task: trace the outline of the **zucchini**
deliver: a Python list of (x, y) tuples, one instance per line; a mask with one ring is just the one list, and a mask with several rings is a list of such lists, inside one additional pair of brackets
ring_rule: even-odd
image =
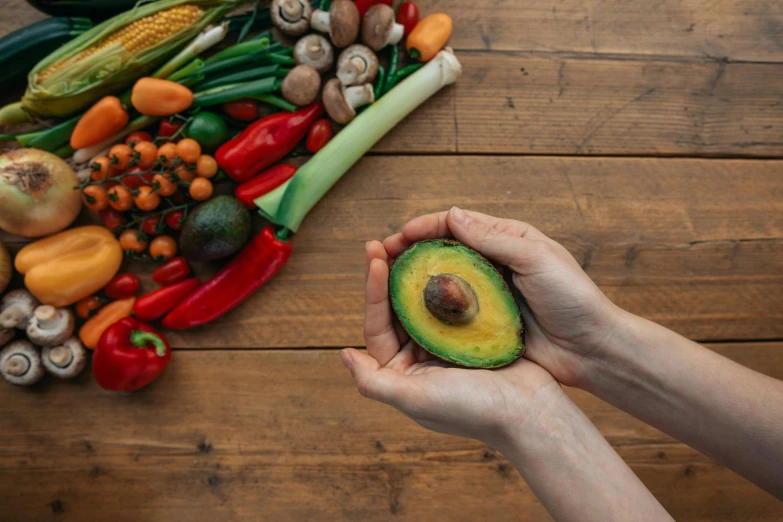
[(51, 16), (83, 16), (91, 19), (94, 21), (104, 20), (122, 12), (132, 9), (136, 4), (138, 0), (27, 0), (28, 3), (37, 9)]
[(20, 79), (28, 74), (38, 62), (69, 41), (92, 27), (91, 20), (84, 18), (50, 18), (29, 25), (0, 38), (0, 71), (4, 71), (0, 79), (0, 88), (4, 88)]

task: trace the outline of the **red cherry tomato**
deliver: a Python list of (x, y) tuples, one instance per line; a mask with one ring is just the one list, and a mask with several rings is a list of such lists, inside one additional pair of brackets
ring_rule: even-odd
[(104, 289), (106, 296), (112, 299), (125, 299), (133, 296), (138, 292), (140, 285), (138, 278), (134, 275), (129, 273), (126, 273), (115, 276)]
[(408, 35), (418, 23), (420, 14), (417, 5), (412, 2), (408, 2), (406, 1), (400, 5), (397, 14), (397, 23), (403, 25), (404, 31), (404, 35)]
[(242, 121), (255, 121), (258, 117), (258, 105), (256, 101), (251, 99), (241, 99), (239, 100), (224, 103), (223, 108), (224, 112), (231, 118)]
[(104, 227), (113, 232), (116, 232), (119, 227), (123, 225), (124, 222), (123, 213), (112, 208), (107, 208), (107, 209), (100, 211), (99, 214), (102, 221)]
[(141, 175), (136, 175), (146, 172), (146, 170), (139, 167), (133, 167), (128, 170), (126, 174), (122, 176), (122, 180), (126, 187), (132, 190), (138, 189), (142, 184), (151, 184), (155, 173), (151, 172)]
[(324, 147), (333, 137), (333, 132), (330, 120), (324, 118), (316, 121), (309, 130), (306, 143), (306, 147), (308, 151), (315, 153)]
[(132, 147), (137, 143), (144, 141), (154, 141), (150, 133), (143, 131), (137, 131), (128, 135), (125, 141), (126, 144)]
[(167, 226), (173, 230), (177, 231), (181, 230), (184, 223), (184, 213), (181, 209), (167, 213), (165, 218), (165, 222)]
[(184, 257), (178, 256), (171, 259), (161, 265), (154, 270), (152, 278), (157, 284), (164, 286), (173, 284), (182, 280), (189, 276), (191, 271), (190, 267)]
[(158, 132), (158, 136), (162, 138), (167, 138), (172, 136), (182, 127), (183, 123), (180, 121), (170, 121), (167, 119), (163, 119), (160, 123)]
[(142, 221), (141, 229), (143, 233), (151, 236), (155, 236), (161, 234), (162, 230), (159, 229), (158, 226), (160, 222), (160, 216), (152, 216)]

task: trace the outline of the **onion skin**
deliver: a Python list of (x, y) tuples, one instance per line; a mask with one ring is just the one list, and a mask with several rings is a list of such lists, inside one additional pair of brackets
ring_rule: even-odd
[(80, 191), (75, 189), (79, 182), (72, 168), (60, 158), (47, 152), (34, 149), (17, 149), (0, 156), (0, 228), (12, 234), (24, 237), (41, 237), (61, 231), (70, 225), (78, 216), (82, 204)]
[(2, 242), (0, 242), (0, 295), (5, 291), (11, 279), (13, 272), (13, 268), (8, 250)]

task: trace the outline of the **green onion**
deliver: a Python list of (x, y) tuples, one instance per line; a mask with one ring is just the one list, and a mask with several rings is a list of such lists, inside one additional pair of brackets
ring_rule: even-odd
[(442, 50), (433, 59), (371, 106), (351, 122), (304, 165), (298, 169), (296, 173), (288, 182), (269, 193), (256, 199), (255, 204), (259, 207), (261, 214), (274, 223), (296, 232), (307, 214), (335, 183), (378, 141), (412, 111), (444, 87), (456, 81), (461, 72), (460, 63), (450, 51)]
[(269, 38), (262, 38), (248, 41), (231, 46), (217, 53), (206, 60), (206, 64), (213, 64), (225, 60), (267, 50), (271, 42)]
[(244, 83), (223, 86), (199, 93), (195, 95), (192, 107), (201, 107), (211, 105), (220, 104), (238, 99), (257, 96), (279, 90), (282, 82), (278, 78), (272, 77)]
[(291, 112), (295, 112), (298, 108), (297, 106), (280, 97), (274, 95), (268, 94), (255, 95), (254, 98), (257, 100), (279, 108)]
[(206, 29), (199, 34), (196, 38), (181, 51), (155, 72), (152, 76), (156, 78), (168, 78), (200, 54), (223, 40), (228, 32), (228, 24), (224, 23), (218, 26)]
[(278, 76), (278, 70), (281, 69), (279, 65), (268, 65), (252, 69), (248, 69), (232, 74), (230, 74), (201, 83), (196, 87), (200, 91), (206, 91), (216, 87), (233, 84), (270, 77)]

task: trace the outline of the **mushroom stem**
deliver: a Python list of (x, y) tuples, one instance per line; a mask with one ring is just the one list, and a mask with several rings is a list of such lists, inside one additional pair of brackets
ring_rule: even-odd
[(23, 354), (14, 354), (7, 359), (4, 366), (3, 371), (6, 374), (15, 377), (22, 377), (28, 372), (31, 366), (31, 363), (28, 357)]
[(367, 67), (366, 61), (360, 57), (356, 56), (349, 60), (346, 64), (337, 71), (337, 76), (343, 85), (350, 85), (356, 82), (357, 79)]
[(354, 109), (361, 106), (369, 104), (374, 102), (374, 95), (373, 86), (370, 84), (363, 84), (365, 85), (353, 86), (345, 88), (344, 95), (346, 102)]
[(48, 358), (51, 363), (58, 367), (63, 368), (68, 366), (73, 360), (73, 354), (71, 350), (64, 346), (59, 346), (49, 350), (48, 354)]
[(57, 326), (59, 322), (58, 314), (55, 307), (48, 305), (43, 305), (36, 308), (34, 314), (39, 326), (44, 329), (51, 329)]
[(14, 304), (5, 309), (0, 315), (0, 327), (5, 328), (13, 328), (22, 323), (26, 317), (24, 305)]
[(295, 0), (284, 0), (281, 5), (281, 13), (283, 17), (289, 21), (294, 22), (298, 21), (302, 16), (303, 10), (303, 6), (299, 1)]
[(391, 32), (388, 38), (388, 45), (395, 45), (401, 41), (404, 35), (404, 26), (398, 23), (395, 23), (392, 28)]
[(312, 12), (310, 22), (311, 28), (317, 31), (325, 33), (330, 33), (330, 15), (328, 11), (318, 9)]

